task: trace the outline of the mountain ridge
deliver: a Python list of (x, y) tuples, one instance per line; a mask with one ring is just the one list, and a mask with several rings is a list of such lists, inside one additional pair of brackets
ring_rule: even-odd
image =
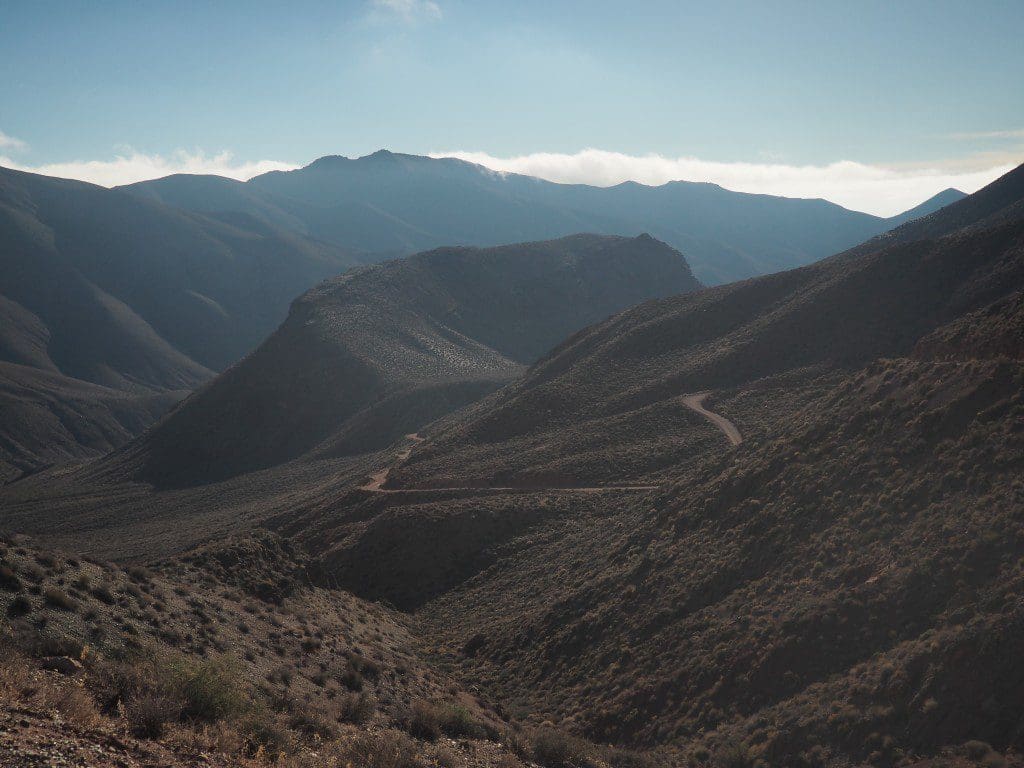
[[(646, 231), (688, 255), (697, 277), (709, 285), (798, 266), (848, 248), (904, 221), (907, 215), (885, 219), (846, 209), (831, 202), (734, 192), (712, 183), (676, 180), (653, 186), (628, 181), (607, 187), (557, 183), (521, 174), (500, 172), (455, 158), (440, 158), (381, 151), (356, 158), (330, 154), (292, 171), (272, 171), (232, 185), (234, 200), (221, 199), (219, 205), (248, 210), (262, 209), (278, 221), (288, 221), (302, 233), (380, 256), (402, 255), (447, 245), (491, 246), (558, 237), (580, 232), (634, 236)], [(180, 175), (124, 187), (135, 194), (155, 195), (180, 207), (209, 211), (213, 208), (207, 182)], [(913, 210), (929, 210), (934, 198)]]

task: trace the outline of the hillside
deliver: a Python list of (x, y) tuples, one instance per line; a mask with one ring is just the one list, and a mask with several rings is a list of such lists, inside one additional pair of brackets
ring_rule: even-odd
[(634, 239), (580, 235), (553, 241), (488, 249), (441, 249), (351, 272), (320, 285), (296, 301), (286, 322), (258, 350), (193, 396), (135, 444), (110, 459), (99, 473), (125, 473), (161, 485), (187, 485), (218, 480), (291, 460), (316, 448), (318, 456), (338, 456), (380, 450), (396, 439), (504, 384), (568, 333), (646, 298), (690, 290), (697, 286), (682, 255), (645, 235)]
[[(1024, 173), (1019, 169), (966, 199), (876, 240), (876, 251), (865, 245), (809, 267), (641, 305), (576, 334), (534, 365), (523, 379), (458, 417), (391, 479), (397, 488), (406, 482), (450, 486), (454, 475), (479, 483), (533, 482), (538, 475), (617, 480), (657, 476), (662, 469), (674, 467), (689, 448), (679, 444), (694, 417), (677, 403), (680, 395), (712, 389), (719, 400), (753, 384), (764, 394), (745, 393), (737, 408), (762, 408), (761, 399), (772, 394), (772, 409), (785, 411), (826, 380), (861, 367), (876, 358), (908, 355), (923, 336), (950, 322), (1012, 295), (1022, 285), (1020, 254), (1024, 237), (1024, 214), (1015, 220), (1013, 194), (1024, 200)], [(955, 233), (939, 240), (913, 239), (915, 233), (939, 234)], [(986, 229), (964, 226), (973, 220), (1001, 222)], [(755, 409), (749, 430), (761, 429)]]
[(303, 556), (287, 543), (263, 531), (251, 537), (234, 537), (146, 567), (125, 567), (42, 547), (20, 536), (0, 539), (0, 610), (6, 618), (0, 630), (0, 764), (12, 766), (68, 764), (105, 768), (217, 766), (299, 768), (313, 764), (426, 768), (437, 765), (525, 767), (553, 744), (583, 749), (607, 766), (659, 765), (631, 753), (585, 745), (555, 731), (523, 729), (430, 662), (403, 615), (340, 591), (309, 586)]
[[(3, 392), (4, 423), (0, 439), (19, 464), (35, 466), (47, 456), (94, 456), (100, 443), (66, 436), (41, 454), (20, 451), (21, 436), (7, 431), (9, 425), (37, 423), (37, 432), (49, 430), (44, 424), (61, 420), (61, 408), (76, 410), (74, 431), (105, 434), (105, 448), (117, 446), (152, 422), (160, 413), (153, 402), (173, 403), (164, 394), (193, 388), (249, 351), (284, 318), (289, 301), (299, 292), (355, 263), (349, 251), (307, 239), (240, 213), (209, 218), (92, 185), (0, 169), (0, 272), (0, 361), (40, 371), (40, 389), (33, 392), (25, 371), (19, 374), (20, 395)], [(119, 411), (133, 410), (132, 417), (111, 415), (102, 387), (120, 392)], [(58, 393), (64, 387), (77, 405), (69, 406)], [(93, 405), (84, 405), (90, 391), (98, 398)]]
[(886, 219), (850, 211), (822, 200), (803, 200), (732, 192), (712, 184), (678, 182), (652, 187), (630, 182), (607, 188), (559, 184), (525, 176), (501, 173), (455, 159), (437, 159), (382, 151), (356, 159), (328, 155), (297, 171), (266, 173), (245, 183), (205, 176), (175, 176), (124, 187), (128, 192), (200, 212), (239, 211), (258, 216), (324, 241), (377, 254), (401, 255), (446, 245), (490, 246), (559, 237), (580, 232), (632, 235), (647, 232), (686, 254), (697, 277), (706, 284), (721, 283), (799, 266), (849, 247), (954, 200), (959, 193), (950, 189), (902, 216)]
[[(1018, 765), (1024, 745), (1024, 684), (1020, 664), (1024, 486), (1024, 362), (1021, 358), (1024, 272), (1024, 166), (979, 192), (864, 245), (801, 269), (642, 303), (575, 332), (518, 374), (537, 335), (526, 326), (486, 324), (509, 306), (480, 291), (456, 248), (355, 272), (307, 294), (272, 340), (244, 362), (275, 353), (230, 394), (255, 392), (267, 381), (275, 403), (316, 391), (294, 376), (336, 381), (322, 343), (366, 296), (354, 289), (375, 274), (374, 307), (384, 283), (416, 298), (418, 328), (449, 328), (443, 359), (474, 376), (505, 360), (517, 378), (461, 409), (392, 433), (390, 445), (345, 443), (350, 425), (297, 449), (302, 458), (204, 486), (159, 489), (124, 481), (146, 439), (83, 472), (49, 472), (9, 486), (2, 495), (12, 526), (49, 537), (110, 555), (155, 558), (234, 531), (266, 525), (304, 554), (312, 582), (398, 607), (441, 668), (528, 728), (550, 723), (599, 743), (670, 749), (669, 763), (701, 766)], [(347, 343), (339, 360), (373, 359), (374, 371), (414, 385), (437, 381), (439, 333), (397, 333), (387, 318), (367, 314), (373, 333)], [(175, 456), (202, 455), (213, 408), (183, 425)], [(287, 359), (305, 327), (311, 329), (316, 355)], [(428, 339), (386, 356), (376, 339)], [(654, 240), (595, 240), (675, 254)], [(298, 431), (270, 425), (274, 446)], [(453, 260), (445, 281), (438, 279), (438, 258)], [(313, 424), (289, 404), (291, 425)]]
[[(930, 757), (1017, 752), (1024, 748), (1019, 653), (1024, 452), (1020, 296), (1024, 283), (1024, 220), (1015, 214), (1024, 195), (1023, 167), (926, 223), (939, 239), (901, 240), (867, 253), (849, 253), (800, 270), (644, 304), (575, 334), (508, 387), (420, 432), (425, 438), (391, 469), (383, 494), (350, 494), (343, 503), (281, 515), (274, 523), (313, 552), (330, 578), (362, 595), (393, 602), (416, 616), (426, 636), (446, 648), (449, 663), (515, 712), (538, 712), (596, 739), (634, 745), (675, 744), (699, 764), (714, 754), (743, 753), (743, 764), (892, 765)], [(681, 402), (682, 394), (712, 390), (703, 407), (736, 425), (743, 441), (734, 447), (720, 428)], [(651, 483), (656, 490), (628, 492), (629, 483)]]

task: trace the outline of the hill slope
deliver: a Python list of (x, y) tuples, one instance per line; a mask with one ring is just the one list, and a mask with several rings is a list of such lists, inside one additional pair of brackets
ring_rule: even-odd
[[(679, 395), (707, 390), (729, 390), (756, 382), (787, 403), (819, 376), (834, 376), (857, 368), (876, 358), (908, 355), (921, 337), (946, 323), (1012, 294), (1021, 284), (1019, 256), (1024, 229), (1012, 212), (1018, 210), (1012, 191), (1024, 199), (1020, 170), (930, 217), (913, 222), (854, 250), (805, 268), (642, 305), (577, 334), (532, 367), (527, 376), (459, 418), (460, 422), (414, 458), (419, 482), (450, 486), (453, 474), (502, 484), (544, 473), (615, 479), (644, 477), (677, 463), (679, 445), (674, 436), (691, 418), (677, 404)], [(1006, 222), (980, 230), (973, 222)], [(608, 424), (617, 424), (618, 437), (608, 438)], [(939, 241), (920, 238), (955, 233)], [(391, 476), (401, 485), (404, 470)], [(635, 446), (646, 445), (641, 456)]]
[[(46, 420), (60, 419), (58, 411), (45, 403), (61, 404), (52, 375), (62, 375), (79, 403), (92, 384), (145, 398), (149, 404), (136, 407), (130, 431), (98, 403), (91, 416), (79, 409), (76, 429), (119, 435), (115, 444), (154, 418), (152, 394), (191, 389), (248, 351), (280, 322), (292, 297), (316, 282), (354, 263), (345, 250), (309, 240), (240, 213), (214, 218), (180, 211), (124, 193), (86, 184), (0, 169), (0, 272), (0, 361), (36, 369), (50, 375), (33, 401), (32, 411)], [(20, 407), (29, 400), (3, 395), (4, 425), (29, 422), (34, 416)], [(73, 438), (58, 449), (72, 456), (94, 452), (88, 444), (76, 452)], [(14, 435), (0, 435), (9, 445), (20, 442)], [(20, 378), (24, 393), (31, 389), (23, 371)]]
[(380, 254), (400, 255), (445, 245), (487, 246), (558, 237), (582, 231), (626, 235), (648, 232), (686, 254), (698, 278), (711, 285), (802, 265), (849, 247), (956, 197), (945, 193), (900, 217), (885, 219), (847, 210), (822, 200), (802, 200), (732, 192), (712, 184), (673, 182), (654, 188), (630, 182), (608, 188), (557, 184), (526, 176), (499, 173), (463, 161), (381, 152), (356, 159), (328, 155), (297, 171), (267, 173), (244, 183), (210, 177), (179, 176), (127, 186), (134, 193), (196, 211), (245, 211), (326, 241)]
[[(385, 495), (351, 494), (344, 503), (280, 517), (279, 525), (316, 553), (329, 577), (356, 591), (412, 610), (455, 667), (507, 705), (573, 724), (592, 738), (630, 744), (674, 743), (700, 761), (720, 750), (743, 749), (749, 764), (888, 765), (911, 756), (934, 756), (974, 739), (1004, 751), (1024, 748), (1019, 647), (1022, 596), (1024, 367), (1020, 304), (1024, 280), (1024, 167), (918, 226), (938, 239), (897, 238), (877, 251), (848, 253), (804, 269), (640, 305), (572, 336), (514, 384), (423, 431), (426, 440), (392, 470)], [(712, 389), (704, 407), (737, 425), (744, 440), (736, 447), (708, 419), (684, 407), (680, 395)], [(630, 480), (652, 482), (660, 488), (645, 494), (574, 492), (568, 485), (618, 485)]]
[(381, 449), (402, 435), (502, 385), (568, 333), (642, 299), (698, 287), (682, 255), (645, 235), (634, 239), (580, 235), (553, 241), (487, 249), (447, 248), (354, 271), (318, 286), (295, 302), (288, 320), (255, 352), (192, 397), (142, 439), (107, 463), (159, 484), (188, 484), (220, 479), (290, 460), (319, 446), (319, 455), (341, 455)]

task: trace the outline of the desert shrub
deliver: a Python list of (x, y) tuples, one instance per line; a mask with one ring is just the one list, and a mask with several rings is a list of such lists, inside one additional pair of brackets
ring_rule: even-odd
[(722, 746), (714, 756), (714, 765), (718, 768), (752, 768), (755, 764), (755, 759), (746, 743), (738, 741), (733, 741)]
[(143, 673), (140, 667), (125, 660), (108, 658), (100, 656), (90, 656), (87, 660), (87, 681), (103, 712), (109, 714), (115, 712), (119, 705), (126, 702), (138, 695), (144, 690), (143, 680), (148, 676)]
[(520, 730), (514, 730), (508, 727), (501, 735), (500, 741), (508, 750), (524, 760), (529, 760), (532, 756), (532, 744), (530, 740), (524, 732)]
[(627, 749), (610, 747), (602, 751), (602, 759), (612, 768), (654, 768), (657, 763), (650, 757), (643, 753)]
[(338, 729), (335, 724), (313, 709), (306, 707), (300, 707), (293, 710), (288, 720), (289, 727), (298, 732), (324, 740), (336, 738), (338, 734)]
[(487, 734), (485, 728), (463, 705), (448, 705), (440, 708), (438, 715), (439, 726), (442, 732), (451, 737), (456, 738), (460, 737), (480, 739), (485, 738)]
[(56, 567), (57, 563), (56, 557), (50, 553), (37, 553), (35, 557), (36, 562), (48, 569), (52, 569)]
[(168, 725), (177, 721), (181, 712), (181, 707), (180, 703), (169, 697), (154, 692), (144, 692), (128, 700), (124, 706), (125, 717), (133, 734), (142, 738), (157, 739), (163, 736)]
[(403, 719), (403, 726), (408, 733), (417, 738), (431, 741), (436, 740), (441, 733), (441, 720), (439, 710), (433, 705), (421, 699), (413, 702), (406, 715)]
[(34, 686), (30, 665), (24, 657), (15, 650), (4, 647), (0, 656), (0, 701), (9, 700), (15, 700), (33, 690)]
[(182, 712), (184, 716), (199, 721), (212, 722), (243, 711), (247, 703), (238, 666), (233, 660), (226, 656), (195, 663), (179, 660), (170, 665), (171, 678), (168, 682), (180, 697), (183, 705)]
[(98, 600), (108, 605), (112, 605), (116, 602), (116, 598), (111, 590), (109, 583), (104, 582), (92, 589), (91, 594)]
[(362, 690), (364, 683), (363, 675), (349, 663), (344, 670), (338, 676), (338, 681), (351, 691), (357, 692)]
[(18, 617), (26, 615), (32, 611), (32, 604), (28, 597), (24, 595), (16, 595), (7, 607), (7, 614), (11, 617)]
[(83, 688), (76, 686), (70, 686), (61, 690), (53, 703), (56, 709), (63, 715), (66, 720), (84, 728), (95, 728), (101, 721), (101, 717), (94, 699)]
[(9, 566), (0, 566), (0, 588), (8, 591), (15, 592), (21, 591), (23, 587), (21, 580), (13, 571)]
[(340, 721), (361, 725), (368, 723), (376, 710), (375, 702), (364, 692), (359, 693), (351, 693), (341, 699), (338, 715)]
[(459, 754), (444, 744), (441, 744), (434, 748), (432, 756), (432, 762), (440, 768), (458, 768), (466, 763)]
[(534, 734), (532, 746), (532, 756), (537, 763), (546, 768), (576, 768), (585, 764), (592, 746), (583, 740), (552, 728), (541, 728)]
[(87, 574), (80, 574), (72, 583), (75, 588), (84, 592), (88, 591), (90, 587), (90, 580)]
[(971, 740), (963, 744), (964, 750), (969, 758), (976, 761), (982, 759), (992, 751), (991, 746), (985, 742), (977, 740)]
[(77, 659), (82, 658), (85, 646), (82, 641), (77, 638), (55, 631), (43, 628), (39, 629), (21, 623), (17, 626), (12, 626), (10, 636), (13, 644), (24, 653), (35, 658), (54, 656), (65, 656)]
[(277, 759), (291, 750), (293, 746), (293, 735), (282, 721), (271, 713), (264, 710), (256, 710), (251, 712), (239, 721), (237, 727), (244, 740), (246, 752), (250, 755), (262, 755), (273, 760)]
[(337, 765), (350, 765), (362, 768), (420, 768), (425, 764), (419, 760), (415, 743), (407, 736), (399, 731), (391, 729), (378, 732), (359, 732), (350, 738), (337, 741), (329, 754)]
[(152, 578), (152, 573), (146, 568), (139, 566), (132, 566), (127, 569), (127, 574), (133, 581), (140, 582), (149, 582)]
[(77, 610), (77, 603), (62, 590), (56, 587), (51, 586), (44, 589), (43, 594), (44, 601), (48, 605), (62, 610), (71, 611)]

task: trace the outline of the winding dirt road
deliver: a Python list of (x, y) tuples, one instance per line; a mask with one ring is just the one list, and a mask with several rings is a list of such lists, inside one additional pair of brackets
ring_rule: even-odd
[(704, 401), (712, 392), (707, 391), (683, 396), (682, 401), (687, 407), (701, 415), (719, 428), (725, 435), (733, 446), (739, 445), (743, 439), (741, 434), (735, 425), (724, 417), (708, 410), (703, 407)]
[[(409, 442), (408, 446), (396, 454), (396, 461), (390, 466), (369, 475), (368, 480), (359, 490), (377, 493), (393, 494), (434, 492), (488, 491), (530, 493), (592, 493), (616, 491), (636, 492), (656, 490), (661, 487), (656, 485), (579, 486), (527, 487), (512, 486), (508, 487), (492, 486), (437, 487), (388, 489), (384, 487), (392, 468), (401, 464), (409, 458), (415, 444), (425, 440), (417, 432), (404, 436)], [(706, 391), (680, 397), (683, 404), (711, 422), (723, 432), (733, 446), (742, 443), (742, 435), (733, 423), (724, 417), (704, 408), (702, 403), (712, 392)]]

